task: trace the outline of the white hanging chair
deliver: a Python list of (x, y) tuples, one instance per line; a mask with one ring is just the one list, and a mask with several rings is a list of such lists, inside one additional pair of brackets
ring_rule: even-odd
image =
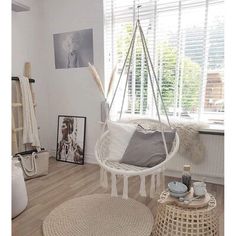
[[(130, 54), (127, 76), (123, 95), (122, 104), (120, 115), (120, 121), (122, 115), (125, 95), (127, 87), (128, 78), (130, 70), (130, 66), (135, 42), (136, 33), (138, 28), (140, 33), (143, 49), (146, 60), (149, 78), (152, 89), (155, 105), (157, 112), (158, 120), (150, 119), (139, 119), (127, 121), (134, 123), (142, 125), (142, 127), (149, 129), (149, 128), (157, 130), (161, 132), (163, 141), (165, 147), (166, 155), (166, 159), (159, 164), (151, 168), (135, 166), (117, 162), (118, 161), (112, 161), (108, 159), (109, 154), (110, 136), (110, 131), (108, 130), (105, 131), (106, 121), (104, 125), (104, 132), (101, 136), (97, 141), (95, 148), (95, 153), (97, 161), (101, 168), (100, 177), (101, 183), (103, 187), (108, 188), (107, 172), (111, 174), (112, 185), (111, 192), (111, 196), (117, 196), (116, 176), (123, 176), (124, 180), (123, 191), (123, 198), (128, 198), (128, 178), (132, 176), (140, 176), (141, 183), (140, 186), (140, 196), (146, 196), (145, 179), (146, 176), (151, 175), (150, 197), (153, 197), (157, 187), (160, 181), (160, 173), (163, 169), (167, 162), (170, 161), (177, 152), (179, 147), (179, 137), (176, 131), (174, 142), (173, 141), (172, 149), (168, 152), (165, 138), (164, 131), (172, 129), (166, 111), (161, 95), (160, 90), (157, 79), (148, 49), (146, 43), (144, 35), (141, 27), (139, 18), (136, 23), (134, 31), (127, 55), (123, 65), (122, 69), (110, 106), (109, 112), (110, 112), (124, 69), (129, 56)], [(162, 122), (160, 116), (157, 99), (155, 92), (152, 78), (154, 78), (158, 91), (164, 110), (167, 120), (168, 125)]]

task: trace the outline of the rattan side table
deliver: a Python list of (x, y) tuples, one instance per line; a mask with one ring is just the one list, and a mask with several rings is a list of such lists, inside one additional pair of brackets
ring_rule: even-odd
[[(213, 195), (210, 194), (210, 200), (206, 207), (194, 209), (195, 208), (184, 208), (175, 204), (171, 203), (162, 203), (158, 201), (157, 206), (157, 213), (152, 233), (151, 236), (219, 236), (219, 224), (216, 209), (216, 201)], [(160, 196), (160, 199), (165, 199), (168, 195), (168, 191), (163, 191)]]

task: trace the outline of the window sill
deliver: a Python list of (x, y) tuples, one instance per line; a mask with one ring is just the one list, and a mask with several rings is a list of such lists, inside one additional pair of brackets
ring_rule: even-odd
[(217, 135), (225, 136), (224, 135), (224, 126), (222, 125), (210, 125), (208, 126), (210, 127), (199, 130), (199, 133), (202, 134)]
[[(210, 124), (209, 125), (209, 126), (205, 128), (200, 129), (199, 132), (201, 134), (216, 135), (224, 136), (224, 125)], [(104, 122), (99, 121), (98, 123), (101, 125), (104, 125)]]

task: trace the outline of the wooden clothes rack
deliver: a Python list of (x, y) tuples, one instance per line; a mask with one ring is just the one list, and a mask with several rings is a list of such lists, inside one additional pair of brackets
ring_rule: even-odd
[[(13, 76), (12, 78), (11, 76), (12, 84), (12, 155), (13, 155), (20, 152), (25, 151), (29, 149), (32, 149), (32, 147), (27, 145), (23, 144), (23, 112), (22, 97), (20, 85), (19, 81), (19, 77)], [(32, 84), (35, 83), (35, 79), (30, 78), (29, 80), (34, 106), (36, 108), (35, 97)]]

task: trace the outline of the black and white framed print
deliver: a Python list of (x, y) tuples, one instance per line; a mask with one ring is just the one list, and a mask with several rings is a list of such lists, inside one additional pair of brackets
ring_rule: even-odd
[(60, 161), (62, 161), (80, 164), (84, 164), (85, 139), (86, 127), (86, 117), (80, 116), (74, 116), (60, 115), (58, 116), (57, 139), (57, 146), (56, 159)]
[(70, 68), (87, 67), (89, 62), (93, 65), (93, 29), (85, 29), (83, 30), (70, 32), (55, 34), (53, 36), (54, 46), (55, 64), (55, 68), (58, 69)]

